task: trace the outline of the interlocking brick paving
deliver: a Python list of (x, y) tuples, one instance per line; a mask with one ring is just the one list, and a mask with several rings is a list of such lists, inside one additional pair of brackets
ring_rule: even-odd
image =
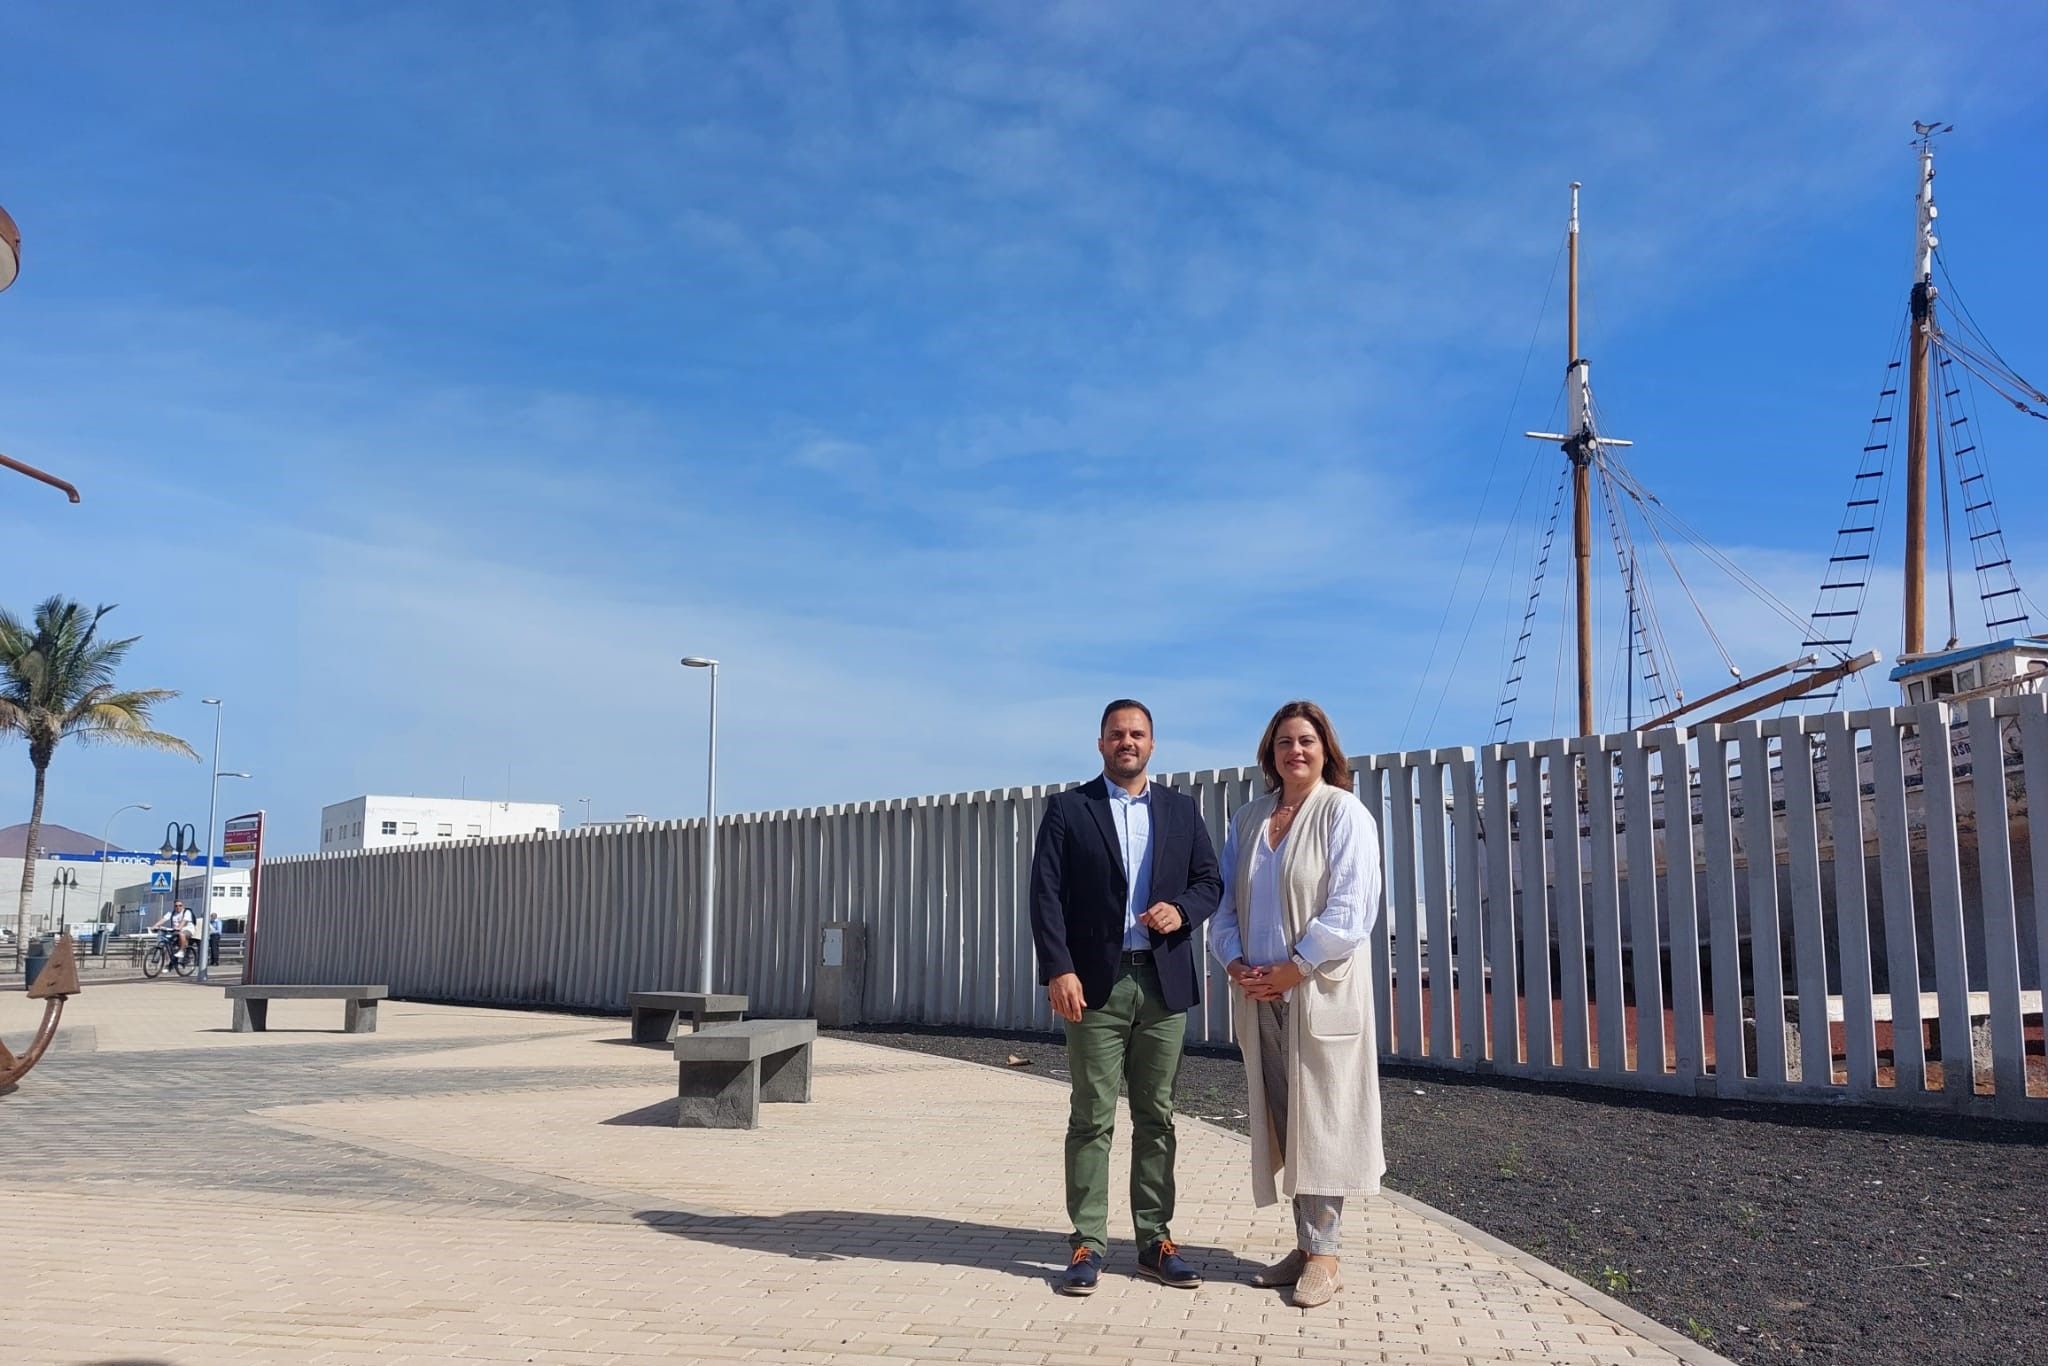
[[(1117, 1243), (1100, 1294), (1076, 1301), (1049, 1289), (1065, 1248), (1058, 1172), (1065, 1097), (1043, 1080), (836, 1039), (819, 1042), (813, 1104), (767, 1107), (756, 1132), (674, 1129), (672, 1059), (621, 1043), (624, 1022), (392, 1002), (376, 1035), (340, 1035), (337, 1003), (278, 1003), (267, 1035), (230, 1035), (220, 992), (169, 982), (98, 988), (77, 999), (67, 1022), (93, 1041), (52, 1058), (0, 1106), (9, 1175), (0, 1185), (0, 1357), (11, 1362), (554, 1362), (951, 1360), (985, 1362), (1649, 1362), (1712, 1358), (1484, 1238), (1393, 1199), (1355, 1202), (1344, 1290), (1333, 1305), (1306, 1314), (1243, 1278), (1289, 1245), (1283, 1217), (1250, 1207), (1243, 1140), (1204, 1124), (1182, 1121), (1178, 1230), (1211, 1281), (1196, 1293), (1169, 1290), (1130, 1275), (1130, 1246)], [(24, 1002), (0, 996), (0, 1036), (22, 1033)]]

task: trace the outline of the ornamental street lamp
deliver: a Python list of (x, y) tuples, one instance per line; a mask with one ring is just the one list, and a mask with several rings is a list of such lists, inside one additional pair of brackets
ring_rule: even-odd
[(50, 914), (53, 921), (53, 932), (61, 933), (65, 923), (65, 911), (59, 909), (59, 892), (63, 894), (63, 907), (68, 911), (68, 891), (78, 885), (74, 870), (62, 867), (51, 878)]

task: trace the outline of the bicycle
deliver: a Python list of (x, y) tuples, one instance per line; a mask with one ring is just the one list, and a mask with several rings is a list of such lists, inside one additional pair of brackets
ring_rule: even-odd
[(150, 980), (156, 978), (168, 967), (177, 975), (182, 977), (197, 964), (196, 946), (188, 945), (181, 950), (177, 947), (175, 937), (166, 933), (160, 935), (157, 943), (149, 948), (143, 960), (143, 975)]

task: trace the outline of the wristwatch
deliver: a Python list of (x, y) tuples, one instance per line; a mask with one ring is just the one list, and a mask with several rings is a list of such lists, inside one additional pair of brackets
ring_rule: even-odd
[(1311, 963), (1297, 951), (1291, 951), (1290, 956), (1292, 962), (1305, 978), (1313, 976), (1315, 969), (1315, 965)]

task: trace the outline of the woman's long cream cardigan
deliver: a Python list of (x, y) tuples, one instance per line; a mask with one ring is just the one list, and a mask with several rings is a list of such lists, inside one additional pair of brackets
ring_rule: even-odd
[[(1368, 945), (1362, 944), (1350, 957), (1322, 965), (1290, 993), (1286, 1038), (1289, 1102), (1287, 1151), (1280, 1152), (1264, 1095), (1254, 1003), (1233, 986), (1233, 1016), (1247, 1071), (1254, 1198), (1260, 1207), (1276, 1203), (1282, 1194), (1377, 1194), (1385, 1170), (1377, 1073), (1374, 992)], [(1328, 850), (1330, 833), (1346, 805), (1359, 803), (1351, 792), (1323, 783), (1303, 802), (1281, 854), (1280, 891), (1288, 941), (1294, 944), (1325, 905), (1329, 886)], [(1249, 913), (1252, 852), (1278, 799), (1270, 793), (1242, 807), (1232, 818), (1238, 855), (1233, 890), (1241, 927)], [(1375, 897), (1380, 883), (1376, 838), (1354, 847)]]

